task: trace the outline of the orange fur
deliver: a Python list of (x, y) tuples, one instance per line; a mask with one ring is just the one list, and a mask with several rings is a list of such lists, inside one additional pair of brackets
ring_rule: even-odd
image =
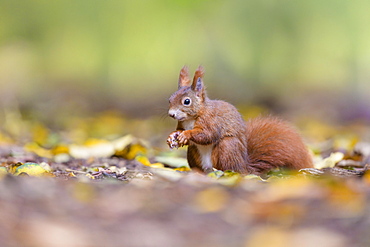
[(284, 167), (291, 169), (297, 169), (313, 167), (311, 158), (306, 147), (303, 142), (301, 137), (295, 129), (289, 124), (281, 119), (270, 117), (267, 118), (259, 117), (249, 120), (247, 123), (247, 132), (246, 136), (248, 143), (248, 165), (252, 173), (259, 174), (263, 173), (266, 170), (270, 170), (275, 168)]
[(187, 66), (186, 65), (181, 69), (179, 77), (178, 86), (179, 88), (187, 86), (189, 86), (191, 82), (188, 76), (189, 76), (189, 71)]
[(198, 78), (199, 78), (203, 79), (204, 73), (204, 68), (201, 66), (199, 66), (195, 72), (193, 80), (193, 85), (195, 84)]

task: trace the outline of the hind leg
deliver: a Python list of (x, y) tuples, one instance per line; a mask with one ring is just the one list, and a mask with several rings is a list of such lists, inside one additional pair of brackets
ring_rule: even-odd
[(191, 169), (192, 168), (202, 169), (200, 158), (200, 156), (198, 152), (197, 147), (194, 145), (189, 145), (188, 148), (187, 153), (187, 157), (188, 163)]
[(237, 172), (243, 173), (245, 174), (250, 172), (247, 169), (246, 163), (247, 157), (247, 151), (243, 144), (238, 138), (232, 137), (224, 137), (217, 145), (216, 144), (212, 153), (212, 161), (216, 169), (221, 170), (231, 170)]
[(248, 172), (259, 176), (261, 176), (267, 173), (265, 172), (268, 171), (272, 170), (277, 167), (269, 163), (264, 161), (261, 161), (257, 163), (252, 163), (248, 164), (248, 168), (246, 168), (250, 171)]

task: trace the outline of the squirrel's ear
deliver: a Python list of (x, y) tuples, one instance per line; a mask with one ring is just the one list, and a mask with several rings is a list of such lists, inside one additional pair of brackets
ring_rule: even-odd
[(189, 70), (187, 66), (185, 65), (181, 70), (180, 72), (178, 84), (178, 88), (180, 88), (186, 86), (190, 86), (191, 82), (189, 78)]
[(192, 90), (193, 90), (197, 92), (202, 92), (204, 89), (203, 80), (204, 72), (204, 68), (201, 66), (199, 66), (197, 70), (195, 72), (194, 79), (193, 77)]

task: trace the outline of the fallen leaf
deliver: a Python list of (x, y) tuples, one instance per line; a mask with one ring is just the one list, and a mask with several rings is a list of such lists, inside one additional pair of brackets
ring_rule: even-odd
[(141, 163), (146, 166), (148, 166), (154, 168), (164, 168), (164, 165), (160, 163), (151, 163), (147, 157), (142, 155), (138, 155), (140, 156), (136, 156), (135, 160), (139, 161)]
[(9, 167), (9, 172), (14, 175), (17, 176), (21, 174), (26, 174), (30, 176), (53, 176), (51, 172), (50, 166), (46, 163), (43, 163), (45, 162), (39, 164), (31, 162), (27, 162), (23, 164), (19, 162), (19, 163), (13, 165)]
[(336, 163), (337, 163), (343, 159), (344, 158), (344, 154), (340, 152), (334, 152), (336, 153), (331, 153), (330, 156), (324, 159), (318, 158), (319, 160), (314, 162), (314, 167), (318, 169), (320, 169), (330, 167), (334, 167)]
[(54, 155), (63, 154), (68, 154), (69, 152), (69, 147), (66, 145), (57, 145), (57, 146), (51, 149), (51, 153)]
[(121, 150), (117, 150), (115, 153), (116, 156), (122, 157), (130, 160), (135, 159), (136, 156), (141, 155), (146, 155), (147, 153), (147, 148), (142, 145), (138, 143), (134, 143), (136, 144), (131, 144), (126, 147), (125, 149)]
[(189, 168), (189, 166), (186, 158), (175, 157), (157, 156), (156, 155), (155, 160), (159, 162), (167, 165), (172, 167), (176, 167), (180, 168), (181, 167), (185, 167)]
[(52, 156), (52, 154), (50, 150), (42, 147), (38, 144), (36, 142), (32, 142), (25, 145), (25, 150), (31, 152), (32, 152), (38, 155), (39, 156), (47, 158), (51, 158)]
[(86, 145), (73, 145), (73, 144), (69, 146), (69, 152), (72, 157), (80, 159), (86, 159), (92, 157), (107, 157), (112, 156), (115, 152), (114, 145), (108, 141), (104, 140), (91, 139), (86, 142)]
[(153, 169), (153, 173), (167, 180), (172, 181), (178, 181), (180, 179), (184, 177), (184, 174), (180, 172), (173, 170), (175, 169), (163, 168), (159, 168), (157, 169)]
[(181, 166), (183, 167), (174, 168), (173, 170), (177, 171), (188, 172), (186, 171), (191, 171), (191, 169), (190, 168), (186, 166)]

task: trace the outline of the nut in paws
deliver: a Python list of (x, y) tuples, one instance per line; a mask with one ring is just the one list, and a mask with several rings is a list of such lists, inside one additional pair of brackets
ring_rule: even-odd
[(171, 149), (175, 148), (179, 148), (180, 146), (179, 147), (178, 137), (181, 133), (181, 131), (175, 131), (171, 133), (167, 139), (167, 143), (168, 145)]

